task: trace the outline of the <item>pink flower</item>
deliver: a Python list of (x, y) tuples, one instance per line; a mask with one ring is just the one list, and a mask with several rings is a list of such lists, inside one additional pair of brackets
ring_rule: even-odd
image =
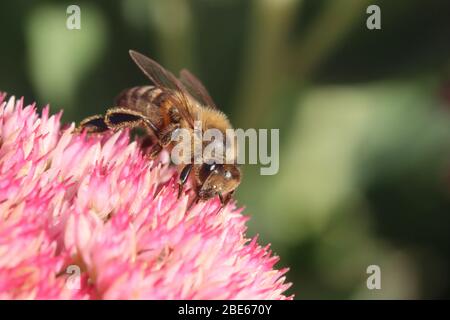
[(148, 161), (140, 150), (138, 141), (130, 142), (126, 131), (101, 135), (74, 134), (74, 124), (61, 129), (60, 114), (50, 116), (48, 107), (38, 116), (34, 105), (23, 107), (23, 99), (5, 101), (6, 94), (0, 94), (0, 299), (291, 299), (282, 294), (291, 285), (284, 282), (287, 269), (277, 270), (273, 268), (279, 257), (272, 256), (268, 246), (260, 247), (255, 239), (245, 238), (246, 219), (232, 202), (217, 214), (220, 203), (217, 198), (186, 209), (194, 193), (187, 188), (181, 198), (177, 199), (177, 172), (168, 162), (168, 157), (165, 153), (156, 161)]

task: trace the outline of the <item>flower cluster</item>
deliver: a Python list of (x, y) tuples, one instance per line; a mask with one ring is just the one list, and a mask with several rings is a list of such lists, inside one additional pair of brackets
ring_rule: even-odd
[(154, 161), (148, 160), (141, 150), (139, 141), (130, 141), (127, 131), (90, 136), (74, 132), (74, 124), (61, 128), (60, 114), (50, 116), (47, 106), (39, 117), (34, 105), (24, 106), (23, 99), (17, 101), (0, 93), (0, 299), (286, 299), (284, 292), (291, 285), (286, 283), (284, 275), (287, 269), (277, 270), (273, 268), (279, 257), (273, 256), (267, 247), (258, 246), (256, 238), (246, 239), (246, 219), (232, 202), (219, 212), (220, 203), (218, 199), (199, 203), (188, 209), (193, 192), (187, 190), (177, 199), (177, 171), (170, 164), (166, 153)]

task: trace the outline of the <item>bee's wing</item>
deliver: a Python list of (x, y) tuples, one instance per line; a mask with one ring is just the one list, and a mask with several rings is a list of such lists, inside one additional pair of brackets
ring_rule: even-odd
[(199, 79), (195, 76), (189, 71), (183, 68), (180, 73), (180, 80), (183, 85), (187, 90), (191, 96), (195, 98), (197, 101), (206, 106), (209, 106), (217, 109), (217, 107), (207, 90)]
[(132, 59), (142, 71), (154, 84), (156, 86), (163, 89), (169, 89), (174, 92), (169, 99), (173, 100), (173, 103), (177, 108), (182, 116), (194, 127), (194, 121), (193, 116), (186, 111), (189, 104), (188, 93), (182, 83), (170, 72), (165, 69), (155, 61), (142, 54), (132, 50), (128, 51)]

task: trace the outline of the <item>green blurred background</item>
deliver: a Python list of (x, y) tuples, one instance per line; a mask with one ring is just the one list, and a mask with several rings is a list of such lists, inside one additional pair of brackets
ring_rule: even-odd
[[(261, 243), (271, 243), (275, 253), (281, 256), (279, 267), (289, 266), (288, 280), (294, 283), (290, 291), (297, 299), (320, 298), (342, 299), (450, 298), (450, 2), (446, 0), (417, 1), (317, 0), (257, 0), (75, 1), (19, 1), (3, 1), (0, 12), (0, 89), (42, 106), (49, 103), (54, 111), (64, 108), (64, 122), (78, 121), (86, 116), (104, 111), (122, 88), (148, 83), (129, 58), (127, 50), (132, 48), (147, 54), (174, 72), (186, 66), (203, 81), (218, 105), (230, 116), (236, 128), (280, 128), (280, 171), (274, 176), (259, 176), (259, 166), (246, 166), (244, 180), (236, 196), (250, 217), (249, 234), (259, 234)], [(81, 30), (68, 30), (66, 9), (72, 3), (81, 7)], [(381, 7), (381, 30), (368, 30), (366, 9), (372, 3)], [(381, 268), (381, 290), (368, 290), (366, 268), (373, 263)]]

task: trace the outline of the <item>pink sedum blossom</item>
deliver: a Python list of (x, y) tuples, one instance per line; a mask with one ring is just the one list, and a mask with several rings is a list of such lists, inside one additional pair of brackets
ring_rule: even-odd
[(101, 135), (74, 134), (74, 124), (61, 128), (60, 114), (49, 116), (49, 107), (45, 107), (40, 117), (34, 105), (24, 106), (23, 99), (16, 101), (13, 97), (6, 101), (6, 95), (0, 92), (0, 299), (292, 299), (282, 294), (291, 285), (284, 282), (287, 269), (277, 270), (273, 268), (279, 257), (272, 256), (268, 246), (260, 247), (255, 239), (246, 239), (246, 219), (232, 202), (217, 214), (221, 202), (217, 199), (198, 204), (187, 210), (193, 195), (188, 186), (181, 197), (177, 200), (177, 171), (169, 163), (168, 154), (163, 154), (157, 161), (149, 161), (143, 154), (137, 141), (130, 142), (126, 131)]

